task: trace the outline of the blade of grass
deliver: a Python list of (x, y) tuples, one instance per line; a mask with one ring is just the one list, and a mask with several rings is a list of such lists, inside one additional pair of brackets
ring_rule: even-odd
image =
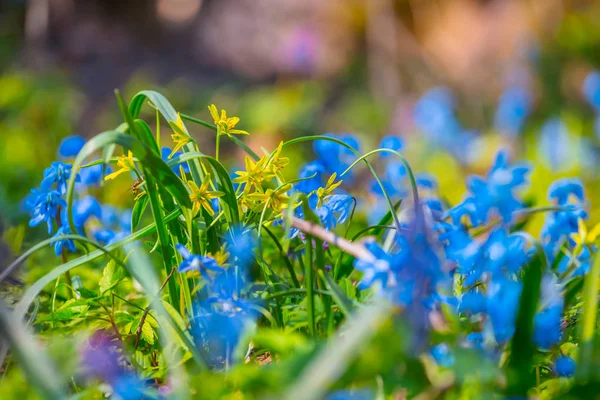
[(594, 335), (597, 323), (598, 305), (598, 291), (600, 284), (600, 253), (596, 253), (593, 262), (592, 267), (585, 278), (583, 289), (583, 306), (582, 319), (579, 325), (580, 346), (579, 357), (576, 374), (576, 379), (581, 382), (588, 381), (591, 377), (594, 354)]

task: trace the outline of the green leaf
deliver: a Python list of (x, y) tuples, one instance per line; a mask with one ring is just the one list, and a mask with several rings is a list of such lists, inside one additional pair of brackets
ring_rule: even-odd
[(135, 203), (133, 207), (131, 220), (131, 224), (132, 232), (138, 226), (145, 211), (146, 210), (149, 199), (146, 194), (138, 199)]
[(534, 355), (537, 350), (533, 341), (534, 319), (537, 310), (541, 289), (541, 283), (543, 271), (547, 268), (545, 252), (541, 246), (536, 242), (536, 256), (525, 268), (525, 272), (523, 278), (523, 283), (516, 323), (515, 333), (511, 341), (511, 347), (510, 358), (507, 367), (508, 371), (508, 381), (507, 394), (513, 396), (526, 396), (529, 388), (535, 383), (535, 379), (531, 373), (532, 361)]
[[(328, 290), (330, 291), (335, 302), (343, 313), (343, 314), (347, 316), (351, 315), (353, 308), (352, 300), (348, 296), (345, 292), (328, 274), (321, 270), (318, 271), (319, 276), (325, 284)], [(355, 290), (355, 288), (350, 284), (351, 288)], [(348, 280), (343, 280), (340, 282), (344, 282)], [(354, 297), (356, 296), (354, 292)]]
[(101, 293), (105, 293), (107, 291), (111, 289), (118, 284), (123, 275), (121, 267), (116, 264), (114, 260), (110, 260), (107, 264), (103, 271), (103, 275), (99, 282), (99, 286)]
[(576, 379), (581, 382), (589, 381), (594, 359), (594, 353), (598, 351), (594, 347), (594, 336), (596, 329), (598, 309), (598, 292), (600, 284), (600, 251), (594, 257), (592, 266), (585, 278), (583, 290), (583, 314), (579, 325), (580, 346), (579, 361), (577, 367)]

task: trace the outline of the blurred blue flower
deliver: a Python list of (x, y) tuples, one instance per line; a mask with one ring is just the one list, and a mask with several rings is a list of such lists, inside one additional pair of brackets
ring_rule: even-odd
[(179, 264), (178, 270), (181, 274), (190, 271), (196, 271), (201, 273), (204, 278), (211, 279), (206, 273), (206, 270), (217, 272), (223, 271), (223, 269), (213, 257), (192, 254), (183, 244), (176, 244), (176, 248), (179, 253), (183, 257), (183, 261)]
[(73, 215), (74, 221), (76, 226), (83, 227), (87, 221), (91, 216), (94, 216), (100, 220), (102, 216), (102, 208), (98, 200), (93, 197), (88, 195), (74, 202), (73, 207)]
[(583, 185), (582, 181), (578, 178), (565, 178), (563, 179), (558, 179), (551, 184), (548, 191), (548, 196), (550, 200), (554, 200), (558, 205), (563, 206), (569, 203), (570, 196), (573, 196), (581, 202), (585, 201)]
[(116, 399), (125, 400), (143, 400), (149, 398), (146, 393), (148, 389), (146, 383), (133, 373), (123, 373), (118, 376), (110, 383), (113, 390), (113, 395)]
[[(339, 176), (356, 160), (357, 156), (349, 149), (341, 144), (326, 140), (315, 140), (313, 147), (315, 152), (319, 158), (319, 160), (324, 166), (327, 172), (331, 174), (335, 173)], [(323, 136), (334, 138), (343, 142), (351, 148), (358, 151), (360, 147), (360, 143), (356, 137), (350, 134), (343, 134), (337, 135), (328, 133)], [(344, 176), (344, 181), (351, 181), (353, 176), (349, 173)]]
[(502, 269), (509, 273), (517, 273), (529, 260), (531, 253), (526, 247), (526, 240), (522, 235), (515, 233), (508, 235), (505, 228), (498, 228), (491, 233), (488, 238), (485, 245), (486, 258), (486, 262), (484, 266), (484, 270), (489, 272), (493, 275), (500, 273)]
[(59, 207), (65, 208), (66, 204), (65, 200), (61, 198), (58, 191), (51, 191), (49, 192), (37, 192), (37, 198), (33, 201), (31, 211), (32, 217), (29, 222), (29, 226), (33, 227), (38, 225), (42, 222), (46, 222), (48, 227), (48, 234), (51, 234), (53, 229), (53, 220), (61, 217), (58, 213)]
[(495, 126), (500, 132), (513, 137), (520, 133), (526, 119), (530, 112), (531, 104), (531, 97), (529, 93), (525, 88), (518, 86), (514, 86), (506, 89), (500, 97), (498, 108), (495, 115)]
[[(389, 149), (399, 152), (404, 146), (402, 139), (397, 136), (390, 135), (383, 137), (378, 148)], [(389, 158), (393, 156), (393, 155), (387, 152), (383, 152), (379, 154), (381, 158)]]
[(383, 288), (387, 287), (388, 280), (393, 279), (390, 267), (392, 260), (392, 256), (388, 254), (374, 241), (365, 243), (365, 247), (372, 253), (375, 258), (373, 262), (360, 259), (355, 259), (354, 266), (356, 270), (363, 273), (363, 277), (358, 284), (359, 289), (365, 289), (372, 286), (375, 282), (379, 282)]
[(437, 364), (442, 367), (449, 367), (453, 365), (455, 361), (455, 358), (453, 353), (449, 347), (446, 343), (442, 343), (435, 346), (430, 350), (430, 354)]
[(561, 377), (570, 377), (574, 375), (576, 370), (576, 364), (573, 358), (566, 356), (560, 356), (556, 359), (554, 368), (557, 375)]
[(455, 104), (454, 98), (450, 90), (445, 87), (436, 87), (426, 92), (415, 105), (413, 113), (413, 120), (418, 129), (422, 131), (430, 142), (445, 148), (450, 148), (463, 129), (454, 112)]
[(68, 136), (63, 139), (59, 145), (58, 154), (60, 157), (67, 158), (76, 157), (79, 152), (86, 142), (85, 138), (79, 135), (71, 135), (73, 136)]
[[(97, 164), (92, 166), (81, 169), (79, 173), (81, 179), (81, 183), (85, 185), (97, 185), (100, 183), (102, 176), (102, 172), (103, 164)], [(107, 173), (113, 170), (107, 164)]]
[(460, 302), (458, 307), (458, 311), (462, 313), (467, 313), (475, 314), (479, 313), (486, 312), (486, 299), (484, 295), (480, 292), (476, 291), (470, 291), (461, 295)]
[(561, 330), (562, 310), (562, 304), (544, 309), (536, 314), (534, 320), (534, 334), (533, 339), (535, 344), (542, 349), (549, 349), (560, 341), (562, 334)]
[(226, 236), (226, 248), (230, 255), (230, 264), (232, 264), (234, 259), (238, 261), (240, 268), (246, 268), (254, 258), (254, 251), (257, 245), (257, 239), (252, 230), (245, 230), (242, 226), (238, 226), (231, 229), (231, 233)]
[[(62, 195), (66, 194), (67, 190), (67, 182), (70, 178), (72, 166), (71, 164), (66, 164), (59, 162), (52, 162), (52, 165), (44, 171), (44, 178), (41, 183), (40, 188), (44, 191), (48, 191), (52, 189), (53, 185), (57, 184), (56, 185), (58, 192)], [(78, 174), (75, 181), (80, 183), (80, 177)]]
[(106, 245), (112, 243), (116, 235), (114, 231), (111, 229), (105, 228), (107, 229), (102, 229), (98, 230), (93, 233), (94, 239), (101, 244)]
[(596, 71), (592, 71), (586, 78), (583, 83), (583, 93), (586, 99), (595, 109), (600, 110), (600, 72)]
[[(168, 147), (162, 147), (161, 150), (161, 156), (162, 160), (166, 163), (170, 160), (169, 156), (172, 152), (172, 149)], [(179, 166), (182, 166), (185, 173), (189, 173), (190, 172), (188, 163), (187, 162), (183, 162), (171, 168), (174, 173), (179, 174)], [(180, 151), (176, 151), (173, 155), (172, 159), (180, 156), (184, 154)]]
[(567, 171), (573, 167), (578, 158), (577, 151), (574, 145), (574, 141), (571, 137), (567, 127), (560, 118), (555, 117), (548, 120), (542, 127), (539, 140), (538, 151), (541, 153), (542, 159), (553, 172)]
[(510, 166), (508, 160), (508, 154), (502, 151), (497, 154), (494, 164), (488, 173), (486, 179), (476, 176), (470, 176), (467, 181), (467, 186), (472, 196), (468, 198), (459, 207), (464, 209), (464, 213), (460, 213), (458, 217), (453, 216), (453, 220), (457, 223), (461, 216), (465, 213), (470, 216), (472, 225), (476, 226), (484, 222), (488, 222), (489, 218), (494, 214), (501, 216), (504, 222), (508, 223), (512, 221), (513, 213), (523, 207), (522, 202), (515, 198), (516, 191), (526, 183), (526, 177), (530, 170), (528, 166), (521, 164)]
[(376, 398), (376, 397), (373, 391), (368, 389), (351, 390), (347, 389), (341, 389), (343, 390), (338, 390), (329, 394), (324, 400), (372, 400)]
[(324, 227), (328, 230), (333, 229), (338, 223), (342, 224), (347, 221), (352, 211), (354, 201), (351, 196), (339, 194), (340, 195), (333, 195), (325, 197), (323, 205), (315, 210), (316, 215), (319, 217)]
[(521, 291), (522, 290), (521, 283), (500, 277), (491, 281), (488, 285), (486, 307), (497, 343), (503, 343), (510, 339), (513, 335), (515, 330), (515, 322), (518, 310)]
[(304, 180), (299, 181), (295, 186), (296, 190), (303, 193), (308, 194), (312, 193), (309, 198), (309, 204), (311, 208), (315, 208), (318, 200), (315, 192), (319, 188), (323, 186), (325, 167), (321, 161), (312, 161), (303, 166), (299, 174), (299, 178)]
[(421, 189), (432, 190), (436, 190), (438, 187), (437, 179), (432, 175), (427, 173), (419, 173), (415, 178), (417, 186)]
[(59, 227), (57, 231), (52, 238), (52, 241), (50, 245), (54, 247), (55, 253), (57, 257), (61, 255), (65, 249), (75, 254), (76, 248), (73, 239), (67, 239), (61, 238), (65, 235), (71, 235), (71, 230), (68, 224), (64, 224)]

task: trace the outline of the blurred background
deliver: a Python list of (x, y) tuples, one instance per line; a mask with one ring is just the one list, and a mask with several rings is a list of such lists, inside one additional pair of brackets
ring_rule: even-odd
[[(46, 0), (4, 0), (0, 2), (0, 217), (7, 237), (23, 235), (20, 230), (6, 228), (28, 220), (19, 205), (31, 188), (38, 185), (44, 169), (56, 158), (56, 150), (63, 136), (77, 134), (87, 137), (115, 127), (121, 120), (112, 90), (119, 88), (128, 100), (140, 89), (155, 89), (166, 95), (177, 110), (209, 121), (207, 106), (212, 103), (242, 118), (239, 127), (252, 133), (246, 140), (253, 149), (273, 149), (281, 139), (331, 132), (358, 136), (362, 153), (377, 147), (383, 135), (401, 136), (407, 156), (417, 172), (430, 172), (438, 178), (442, 195), (451, 203), (459, 201), (465, 191), (464, 180), (469, 173), (484, 174), (499, 147), (509, 148), (516, 159), (527, 160), (535, 166), (528, 201), (546, 205), (546, 190), (551, 180), (565, 176), (582, 176), (592, 194), (597, 186), (600, 128), (596, 114), (600, 107), (600, 37), (600, 1), (564, 0)], [(193, 125), (191, 129), (202, 151), (211, 154), (214, 148), (214, 133)], [(296, 166), (315, 157), (309, 143), (302, 153), (289, 155)], [(127, 187), (104, 192), (105, 201), (121, 202)], [(224, 150), (232, 166), (243, 159), (233, 146)]]

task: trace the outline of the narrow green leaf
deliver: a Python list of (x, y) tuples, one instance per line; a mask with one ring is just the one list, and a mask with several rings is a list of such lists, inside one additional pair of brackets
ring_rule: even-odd
[(352, 300), (348, 298), (343, 289), (334, 281), (332, 277), (328, 275), (325, 271), (319, 270), (318, 272), (319, 276), (326, 286), (329, 291), (330, 291), (335, 302), (340, 308), (341, 311), (347, 316), (351, 315), (353, 308)]
[(138, 199), (135, 203), (133, 207), (131, 219), (131, 224), (132, 232), (138, 226), (145, 211), (149, 202), (149, 198), (146, 194)]
[(583, 290), (583, 310), (579, 333), (580, 339), (580, 347), (579, 358), (577, 368), (576, 379), (581, 382), (589, 381), (594, 358), (594, 334), (596, 329), (598, 308), (598, 292), (600, 281), (600, 252), (595, 255), (591, 269), (585, 278)]

